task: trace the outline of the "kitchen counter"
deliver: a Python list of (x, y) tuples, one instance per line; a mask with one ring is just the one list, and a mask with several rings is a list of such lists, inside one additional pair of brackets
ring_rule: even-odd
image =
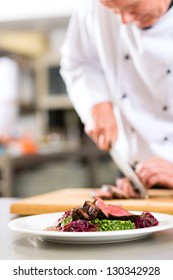
[(79, 245), (61, 244), (42, 241), (36, 237), (11, 231), (8, 227), (8, 222), (12, 219), (16, 218), (18, 216), (10, 214), (10, 205), (15, 202), (16, 199), (12, 198), (0, 198), (0, 260), (21, 260), (25, 259), (36, 260), (76, 260), (74, 259), (86, 260), (137, 260), (173, 260), (173, 229), (154, 234), (151, 236), (140, 240), (121, 243), (104, 244), (96, 245)]

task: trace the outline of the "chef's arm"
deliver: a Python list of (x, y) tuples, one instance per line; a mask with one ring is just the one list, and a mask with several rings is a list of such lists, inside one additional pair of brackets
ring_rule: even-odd
[(157, 157), (154, 157), (137, 165), (136, 170), (136, 172), (139, 177), (143, 183), (147, 188), (150, 188), (156, 185), (159, 185), (164, 186), (169, 188), (173, 188), (173, 163), (161, 158)]
[(100, 149), (105, 150), (105, 151), (110, 149), (113, 143), (117, 140), (118, 130), (117, 124), (113, 110), (113, 105), (109, 102), (103, 102), (98, 104), (97, 104), (91, 108), (91, 121), (86, 122), (85, 128), (85, 132), (87, 133)]
[(75, 14), (71, 19), (70, 24), (67, 32), (66, 39), (61, 49), (61, 74), (66, 84), (67, 91), (74, 107), (85, 126), (86, 133), (93, 139), (100, 149), (108, 150), (113, 141), (115, 141), (117, 137), (117, 126), (109, 93), (101, 65), (97, 55), (96, 47), (93, 42), (92, 26), (89, 25), (88, 13)]

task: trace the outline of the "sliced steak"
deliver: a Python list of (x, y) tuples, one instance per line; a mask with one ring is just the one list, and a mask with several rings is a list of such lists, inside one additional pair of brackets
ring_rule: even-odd
[(130, 221), (134, 222), (138, 219), (139, 215), (136, 215), (131, 213), (125, 209), (119, 206), (111, 205), (106, 206), (108, 207), (109, 219), (112, 220), (132, 220)]
[(131, 182), (126, 178), (120, 178), (122, 179), (117, 179), (116, 181), (116, 185), (117, 189), (123, 192), (127, 199), (128, 198), (140, 198), (140, 195), (138, 191), (135, 191), (134, 187), (133, 187)]
[(90, 218), (86, 211), (82, 208), (78, 207), (79, 208), (75, 208), (73, 209), (71, 214), (72, 218), (73, 221), (80, 220), (90, 220)]
[(131, 213), (127, 210), (119, 206), (108, 204), (110, 205), (106, 205), (102, 199), (100, 198), (96, 198), (96, 203), (97, 205), (101, 210), (107, 218), (107, 219), (114, 220), (127, 220), (136, 221), (139, 216), (140, 215), (135, 215)]
[(106, 185), (101, 186), (101, 188), (92, 192), (91, 194), (93, 198), (95, 198), (99, 197), (106, 200), (117, 198), (122, 199), (136, 198), (140, 198), (140, 196), (139, 192), (134, 189), (131, 182), (126, 178), (116, 179), (116, 186), (112, 185)]
[(109, 204), (105, 204), (103, 200), (102, 199), (97, 197), (93, 202), (91, 201), (86, 201), (83, 205), (83, 207), (79, 207), (73, 208), (72, 213), (72, 219), (73, 221), (80, 220), (86, 220), (91, 221), (96, 219), (97, 218), (100, 220), (104, 219), (117, 220), (127, 220), (136, 221), (139, 216), (140, 215), (135, 215), (131, 213), (125, 209), (119, 206)]
[(109, 200), (113, 198), (113, 194), (111, 192), (107, 191), (103, 191), (101, 188), (101, 190), (97, 189), (99, 190), (95, 190), (91, 192), (91, 196), (94, 198), (99, 197), (106, 200)]
[(106, 218), (110, 217), (109, 216), (108, 209), (107, 211), (107, 206), (101, 198), (98, 197), (95, 199), (95, 203), (101, 211), (102, 211)]
[(97, 206), (95, 202), (97, 201), (94, 200), (93, 202), (89, 201), (85, 201), (84, 205), (83, 206), (84, 211), (89, 215), (91, 221), (92, 220), (93, 220), (97, 218), (100, 219), (104, 219), (104, 218), (106, 219), (107, 218), (101, 209)]
[(107, 211), (108, 215), (117, 216), (127, 216), (131, 215), (131, 213), (125, 209), (119, 206), (115, 205), (113, 205), (109, 204), (108, 206), (107, 204)]
[(93, 202), (89, 201), (85, 201), (84, 205), (83, 206), (84, 211), (88, 214), (91, 220), (93, 220), (97, 218), (98, 214), (100, 211), (99, 207), (97, 207), (97, 205)]

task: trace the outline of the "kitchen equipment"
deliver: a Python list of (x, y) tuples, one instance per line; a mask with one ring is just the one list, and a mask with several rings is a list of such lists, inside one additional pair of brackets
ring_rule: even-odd
[(133, 186), (135, 190), (139, 191), (141, 198), (147, 198), (148, 195), (146, 190), (142, 183), (139, 179), (138, 177), (130, 165), (119, 152), (115, 146), (113, 146), (110, 151), (110, 154), (114, 162), (119, 169), (120, 169), (127, 179), (132, 182), (132, 188)]
[[(91, 194), (95, 188), (66, 188), (64, 189), (60, 189), (56, 191), (51, 192), (35, 196), (20, 199), (11, 204), (10, 212), (14, 214), (25, 215), (38, 214), (47, 213), (60, 212), (68, 210), (73, 208), (77, 206), (82, 206), (85, 200), (93, 201)], [(148, 199), (115, 199), (104, 201), (110, 204), (119, 205), (125, 208), (130, 211), (144, 211), (157, 212), (169, 214), (173, 214), (173, 189), (150, 189), (148, 192)]]

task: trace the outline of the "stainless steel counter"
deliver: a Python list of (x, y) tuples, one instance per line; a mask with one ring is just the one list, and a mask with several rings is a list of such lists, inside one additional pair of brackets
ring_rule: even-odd
[(173, 260), (173, 229), (154, 234), (151, 237), (135, 241), (120, 243), (93, 245), (76, 245), (52, 243), (39, 240), (37, 237), (14, 232), (8, 229), (8, 222), (12, 219), (17, 218), (13, 215), (10, 215), (10, 204), (16, 200), (12, 198), (0, 198), (0, 260), (19, 260), (26, 259), (35, 260), (33, 259), (42, 260), (73, 260), (77, 259), (84, 260), (137, 260)]

